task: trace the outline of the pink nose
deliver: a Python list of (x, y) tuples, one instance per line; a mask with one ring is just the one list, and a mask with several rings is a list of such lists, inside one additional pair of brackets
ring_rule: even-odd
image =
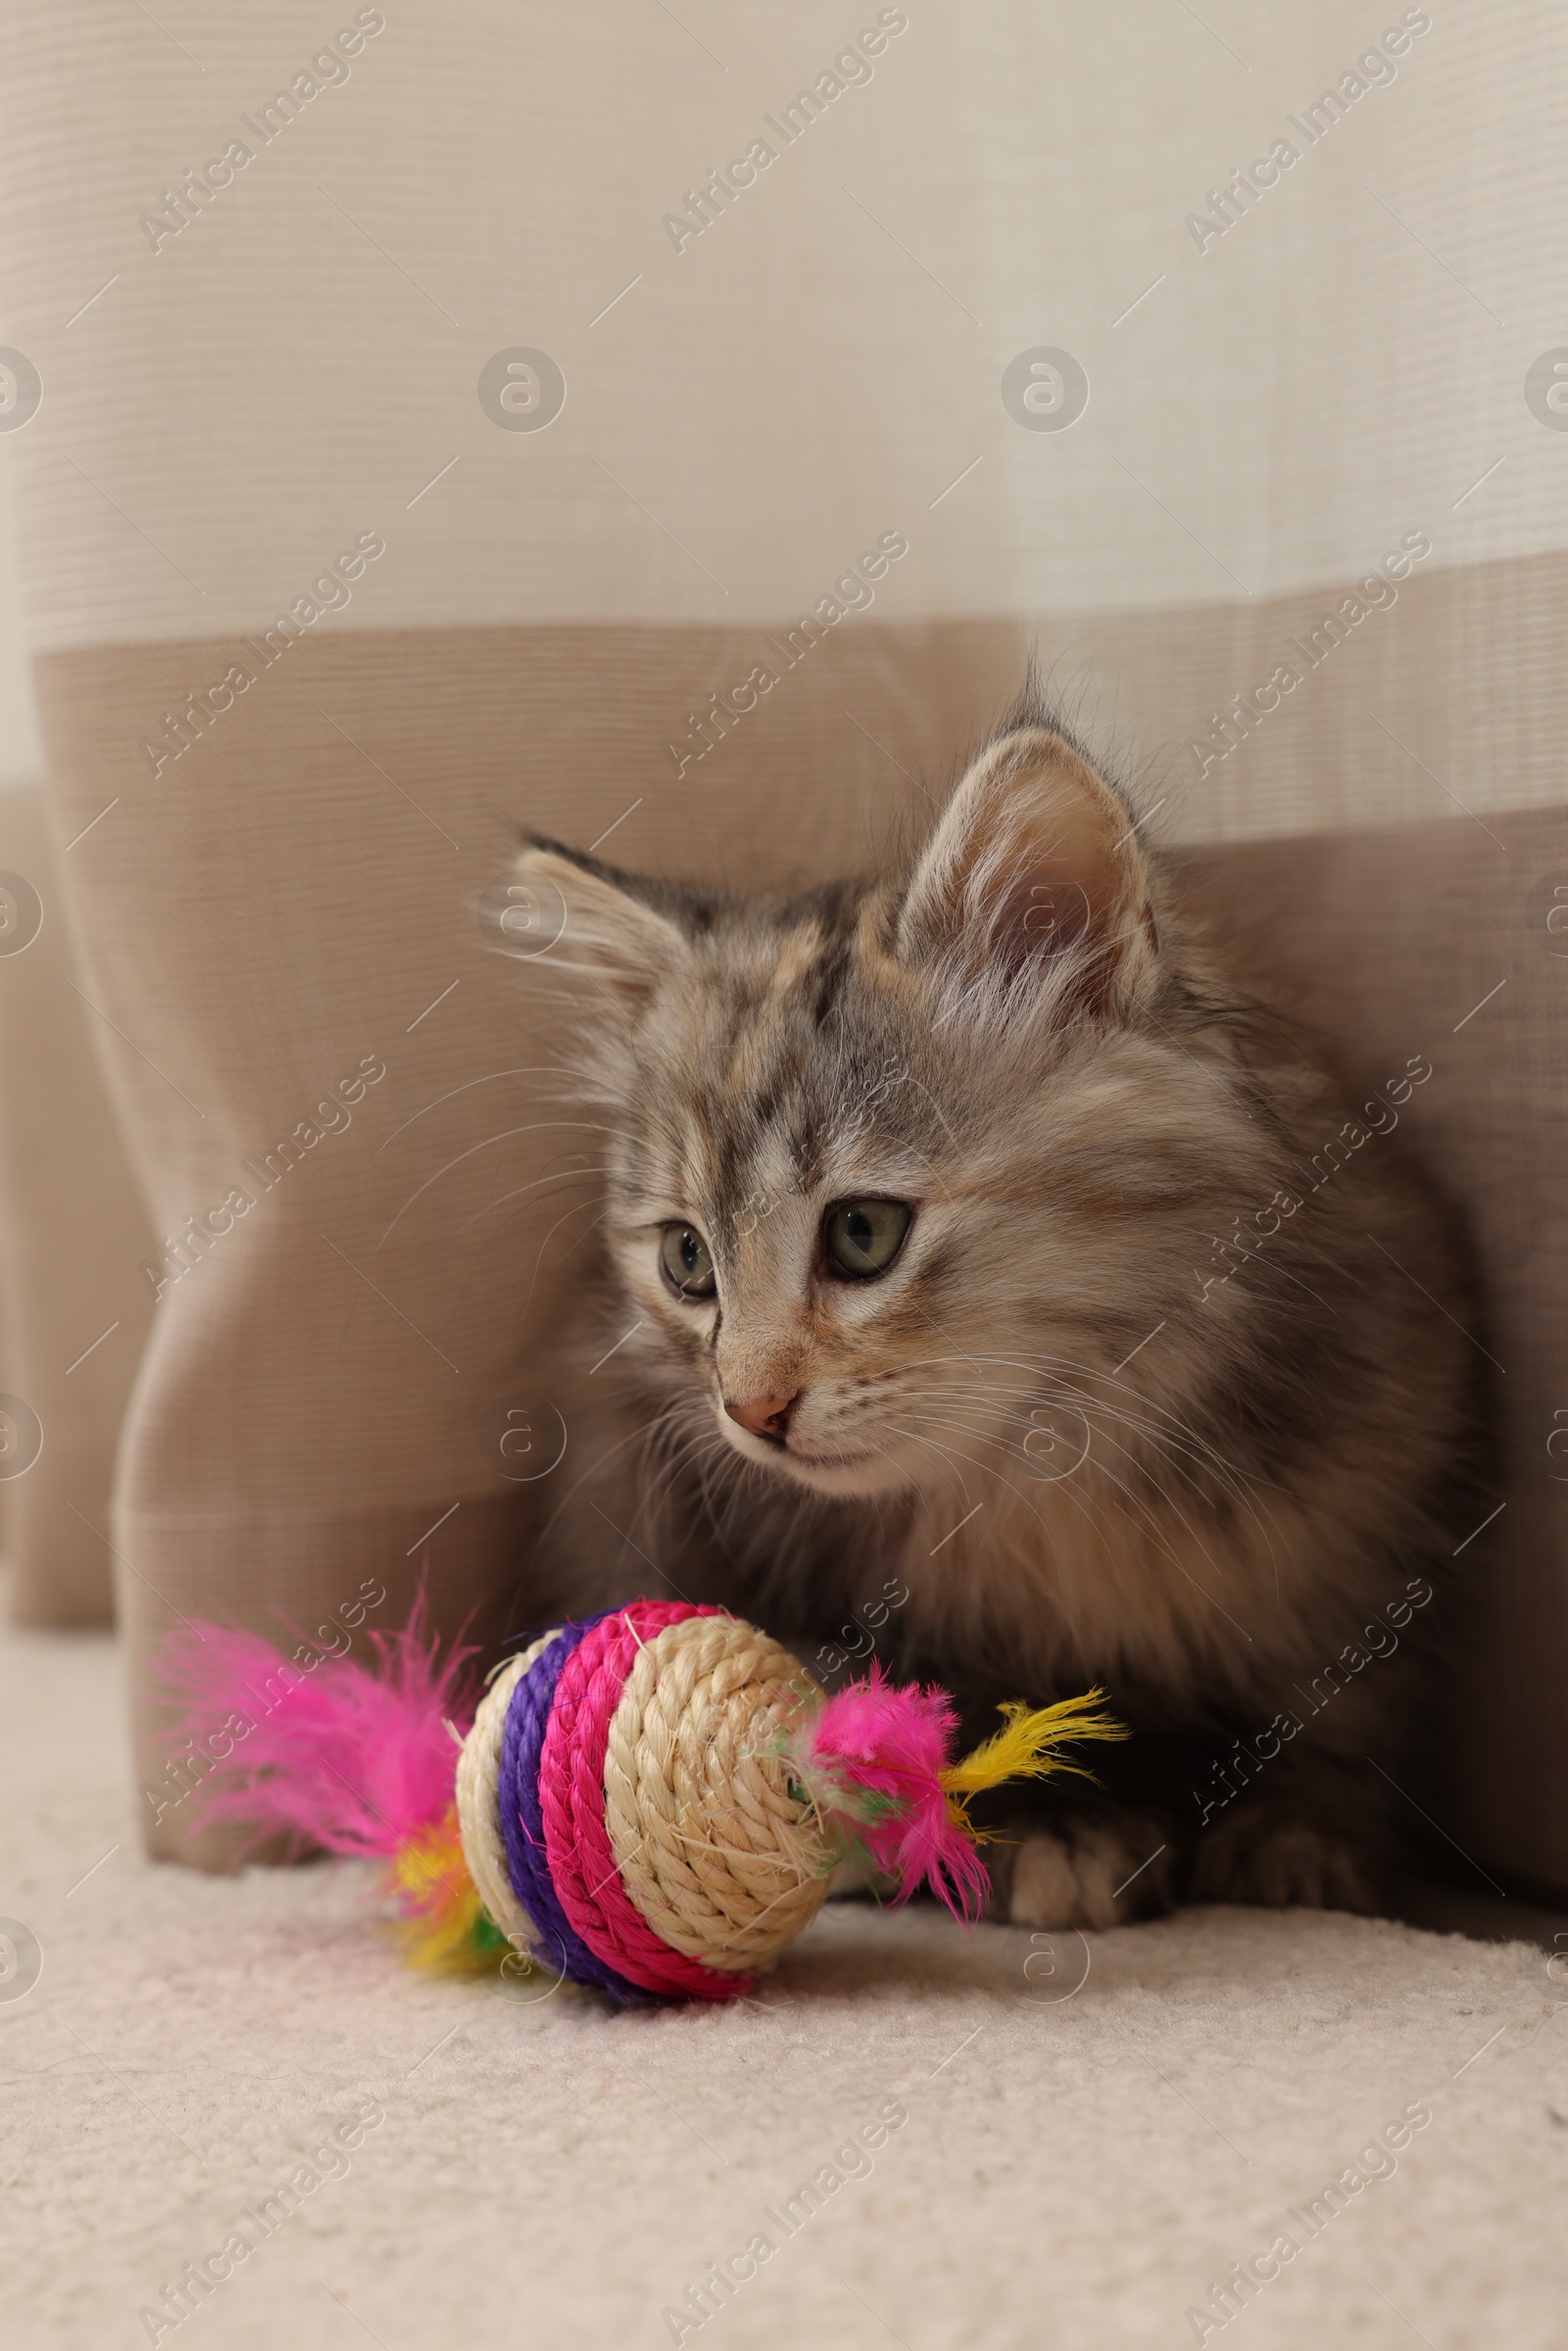
[(743, 1402), (725, 1401), (724, 1408), (728, 1416), (752, 1434), (781, 1442), (785, 1439), (791, 1414), (799, 1399), (798, 1392), (788, 1396), (765, 1396)]

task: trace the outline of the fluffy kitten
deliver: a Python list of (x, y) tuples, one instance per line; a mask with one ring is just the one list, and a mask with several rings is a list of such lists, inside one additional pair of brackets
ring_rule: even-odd
[(926, 1670), (958, 1690), (979, 1732), (998, 1697), (1044, 1699), (1102, 1684), (1136, 1739), (1093, 1758), (1103, 1788), (1054, 1782), (1027, 1836), (996, 1847), (999, 1910), (1033, 1926), (1102, 1925), (1184, 1898), (1372, 1904), (1396, 1797), (1366, 1755), (1379, 1739), (1409, 1666), (1368, 1665), (1368, 1627), (1409, 1623), (1464, 1511), (1454, 1490), (1475, 1416), (1462, 1287), (1442, 1217), (1385, 1142), (1371, 1142), (1305, 1041), (1245, 995), (1119, 798), (1060, 726), (1025, 712), (970, 767), (922, 850), (894, 873), (751, 902), (630, 875), (544, 841), (524, 854), (522, 874), (565, 903), (565, 931), (546, 961), (588, 978), (589, 1094), (608, 1115), (604, 1332), (637, 1328), (594, 1386), (618, 1377), (626, 1418), (564, 1511), (564, 1556), (599, 1558), (596, 1601), (648, 1584), (652, 1562), (688, 1596), (720, 1598), (830, 1664), (857, 1618), (894, 1670)]

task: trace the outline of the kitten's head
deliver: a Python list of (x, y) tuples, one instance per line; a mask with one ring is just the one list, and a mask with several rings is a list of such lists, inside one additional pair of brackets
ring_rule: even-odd
[(635, 1329), (623, 1354), (747, 1462), (830, 1495), (947, 1482), (966, 1463), (1052, 1477), (1072, 1447), (1073, 1404), (1193, 1290), (1194, 1238), (1260, 1151), (1250, 1100), (1175, 967), (1133, 817), (1077, 748), (1055, 727), (1029, 724), (1001, 736), (966, 773), (925, 847), (898, 875), (753, 902), (633, 877), (547, 842), (524, 854), (523, 875), (565, 901), (565, 930), (546, 960), (588, 980), (591, 1093), (611, 1113), (606, 1230)]

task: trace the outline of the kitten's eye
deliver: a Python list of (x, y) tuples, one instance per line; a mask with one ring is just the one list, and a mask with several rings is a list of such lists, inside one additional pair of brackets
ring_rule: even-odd
[(700, 1235), (688, 1226), (669, 1226), (664, 1232), (661, 1246), (661, 1260), (663, 1272), (676, 1294), (686, 1299), (707, 1298), (715, 1293), (715, 1274), (710, 1250)]
[(899, 1253), (913, 1215), (909, 1205), (891, 1200), (868, 1200), (840, 1202), (828, 1211), (822, 1232), (829, 1260), (841, 1273), (858, 1278), (869, 1278), (885, 1271)]

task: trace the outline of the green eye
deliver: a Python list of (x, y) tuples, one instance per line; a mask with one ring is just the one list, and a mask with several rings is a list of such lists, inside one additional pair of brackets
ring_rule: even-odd
[(829, 1260), (837, 1270), (853, 1278), (870, 1278), (885, 1271), (899, 1253), (913, 1214), (908, 1204), (890, 1200), (868, 1200), (840, 1202), (828, 1211), (822, 1232)]
[(661, 1246), (661, 1260), (663, 1272), (677, 1296), (687, 1299), (707, 1298), (714, 1294), (715, 1278), (711, 1255), (701, 1236), (688, 1226), (669, 1226), (664, 1232)]

